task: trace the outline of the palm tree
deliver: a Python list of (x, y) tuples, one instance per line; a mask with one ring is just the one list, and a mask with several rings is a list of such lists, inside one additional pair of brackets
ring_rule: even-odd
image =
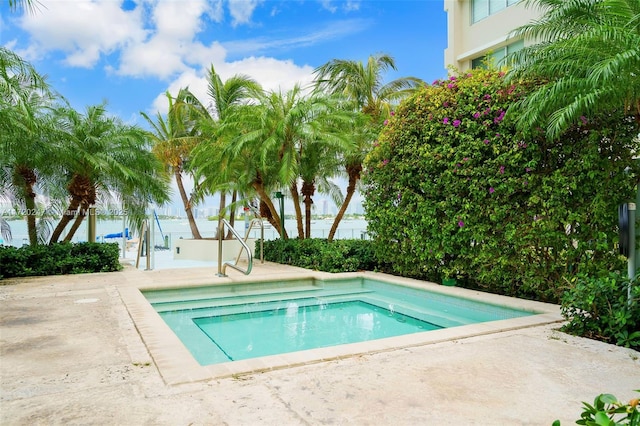
[(534, 40), (538, 43), (510, 55), (508, 60), (514, 66), (509, 75), (516, 81), (523, 78), (538, 80), (546, 83), (513, 107), (519, 116), (518, 123), (523, 130), (546, 126), (546, 134), (551, 140), (580, 120), (600, 113), (623, 108), (636, 118), (636, 123), (640, 123), (640, 2), (636, 0), (526, 0), (526, 7), (536, 6), (544, 12), (541, 18), (517, 29), (512, 35)]
[(40, 3), (38, 0), (8, 0), (9, 8), (13, 13), (19, 9), (23, 9), (31, 13), (35, 13), (37, 10)]
[(195, 129), (196, 115), (191, 106), (199, 101), (186, 89), (181, 89), (175, 99), (167, 91), (166, 96), (169, 104), (169, 108), (166, 119), (158, 112), (154, 120), (145, 113), (141, 113), (153, 130), (151, 137), (153, 144), (153, 152), (160, 160), (174, 177), (190, 227), (193, 239), (202, 239), (193, 214), (193, 207), (199, 201), (200, 193), (197, 187), (197, 179), (194, 179), (195, 188), (188, 196), (184, 184), (183, 174), (188, 166), (193, 150), (202, 139)]
[(320, 140), (313, 140), (307, 142), (301, 146), (300, 159), (300, 177), (302, 184), (300, 192), (303, 197), (303, 201), (305, 208), (305, 238), (311, 238), (311, 223), (313, 199), (316, 190), (322, 193), (328, 194), (333, 201), (338, 205), (343, 202), (341, 191), (338, 186), (330, 179), (338, 176), (341, 164), (339, 153), (349, 149), (342, 143), (335, 144)]
[(50, 139), (50, 121), (48, 117), (48, 109), (57, 98), (44, 79), (30, 64), (8, 49), (0, 47), (0, 150), (2, 154), (0, 158), (0, 186), (4, 198), (11, 200), (13, 205), (26, 216), (30, 245), (36, 245), (38, 241), (36, 193), (39, 186), (42, 193), (42, 185), (52, 174), (56, 166), (54, 141)]
[[(262, 181), (269, 180), (279, 185), (275, 189), (288, 189), (296, 214), (296, 218), (298, 237), (302, 239), (305, 235), (298, 182), (301, 175), (301, 162), (307, 148), (316, 144), (323, 144), (329, 146), (341, 146), (344, 150), (347, 143), (343, 130), (346, 122), (351, 122), (354, 115), (334, 107), (329, 98), (319, 95), (306, 96), (299, 85), (295, 85), (292, 89), (285, 93), (278, 91), (270, 92), (262, 99), (260, 108), (254, 109), (260, 113), (256, 120), (247, 120), (250, 129), (236, 142), (239, 146), (250, 143), (260, 155), (262, 164), (259, 175)], [(264, 192), (259, 195), (269, 209), (270, 216), (273, 220), (272, 224), (279, 229), (279, 216), (270, 198)], [(307, 205), (311, 202), (311, 197), (315, 191), (313, 176), (306, 176), (306, 185), (303, 190)], [(287, 238), (286, 230), (280, 230), (282, 237)], [(310, 221), (307, 221), (307, 234), (309, 234)], [(260, 193), (259, 188), (253, 188)]]
[(425, 82), (415, 77), (398, 78), (387, 83), (383, 81), (384, 73), (390, 70), (396, 70), (395, 60), (390, 56), (385, 54), (370, 55), (366, 65), (359, 61), (345, 60), (333, 60), (317, 68), (314, 72), (316, 76), (316, 89), (322, 91), (328, 91), (333, 94), (342, 96), (350, 103), (352, 108), (365, 114), (370, 119), (368, 124), (370, 131), (360, 131), (354, 129), (359, 135), (354, 141), (354, 149), (345, 154), (344, 165), (348, 178), (348, 183), (346, 195), (328, 236), (330, 242), (334, 237), (338, 226), (355, 192), (362, 170), (362, 163), (373, 142), (370, 136), (378, 133), (383, 123), (391, 114), (392, 105), (412, 93)]
[(0, 237), (4, 240), (8, 242), (11, 242), (12, 238), (11, 228), (7, 221), (3, 218), (0, 218)]
[(69, 204), (49, 239), (51, 244), (57, 242), (70, 221), (75, 221), (64, 239), (70, 241), (89, 209), (102, 198), (111, 200), (112, 194), (117, 194), (133, 215), (142, 213), (149, 202), (162, 203), (168, 200), (168, 179), (162, 175), (162, 166), (151, 152), (147, 132), (137, 127), (124, 124), (119, 119), (107, 116), (105, 105), (89, 106), (83, 115), (69, 107), (61, 108), (56, 111), (60, 131), (57, 136), (63, 140), (60, 145), (62, 164), (66, 178), (66, 187), (69, 194)]
[[(199, 159), (193, 165), (199, 175), (203, 176), (202, 187), (208, 189), (210, 193), (220, 192), (220, 204), (219, 211), (222, 216), (226, 208), (226, 195), (228, 191), (232, 190), (232, 200), (235, 201), (237, 197), (237, 189), (226, 172), (234, 170), (233, 166), (223, 171), (218, 155), (221, 151), (224, 144), (232, 135), (221, 130), (233, 128), (235, 126), (225, 126), (228, 119), (233, 116), (234, 108), (251, 102), (261, 96), (262, 88), (256, 81), (247, 76), (241, 75), (235, 75), (223, 82), (212, 64), (207, 74), (208, 86), (208, 93), (211, 103), (210, 110), (201, 105), (197, 109), (200, 114), (198, 128), (205, 143), (193, 155)], [(230, 207), (230, 222), (233, 227), (235, 217), (235, 205), (233, 201)], [(230, 230), (227, 238), (232, 238)]]

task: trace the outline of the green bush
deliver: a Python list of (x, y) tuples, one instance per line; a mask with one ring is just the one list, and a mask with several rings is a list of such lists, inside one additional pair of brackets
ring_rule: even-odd
[(568, 322), (562, 329), (566, 332), (640, 350), (640, 287), (638, 278), (631, 285), (631, 298), (628, 297), (629, 280), (620, 274), (612, 273), (603, 276), (593, 277), (581, 275), (574, 278), (572, 284), (562, 298), (561, 312)]
[(20, 248), (5, 246), (0, 246), (0, 278), (54, 275), (116, 271), (122, 269), (119, 260), (119, 248), (117, 243), (84, 243), (74, 244), (66, 242), (49, 245), (24, 246)]
[[(264, 242), (265, 260), (273, 262), (328, 272), (354, 272), (360, 270), (377, 270), (377, 263), (375, 259), (372, 242), (368, 240), (336, 240), (329, 242), (325, 239), (277, 239)], [(260, 256), (259, 244), (256, 244), (256, 257)]]
[[(576, 421), (576, 424), (590, 426), (621, 426), (625, 425), (632, 426), (640, 426), (640, 407), (638, 398), (633, 399), (626, 404), (619, 401), (614, 395), (608, 394), (600, 394), (595, 399), (593, 405), (583, 402), (583, 411), (580, 419)], [(560, 421), (557, 420), (553, 422), (553, 426), (560, 426)]]
[(374, 238), (377, 257), (388, 260), (393, 273), (438, 282), (445, 278), (457, 278), (459, 285), (519, 297), (559, 303), (564, 289), (561, 284), (577, 274), (624, 269), (624, 259), (617, 254), (617, 206), (635, 198), (636, 164), (631, 155), (639, 149), (633, 140), (638, 132), (638, 125), (620, 112), (600, 117), (585, 117), (558, 140), (548, 141), (540, 129), (533, 129), (527, 134), (518, 134), (508, 109), (513, 102), (527, 94), (529, 84), (509, 84), (499, 72), (487, 70), (474, 70), (467, 74), (427, 86), (400, 105), (384, 129), (365, 163), (363, 182), (369, 234)]

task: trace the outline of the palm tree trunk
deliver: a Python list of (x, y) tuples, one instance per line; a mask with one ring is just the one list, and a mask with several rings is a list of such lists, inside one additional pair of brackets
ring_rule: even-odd
[(176, 179), (176, 183), (183, 203), (192, 234), (193, 239), (202, 239), (201, 234), (200, 234), (196, 223), (193, 214), (191, 207), (191, 203), (185, 191), (180, 169), (176, 167), (176, 170), (174, 174)]
[(303, 201), (305, 205), (305, 238), (310, 238), (311, 234), (311, 213), (313, 202), (312, 198), (315, 192), (315, 188), (314, 181), (310, 182), (304, 181), (302, 187)]
[(294, 182), (290, 187), (290, 192), (294, 206), (296, 216), (297, 230), (299, 239), (304, 239), (304, 230), (302, 220), (302, 215), (298, 193), (297, 183)]
[(36, 210), (35, 193), (33, 193), (33, 189), (32, 187), (27, 190), (27, 195), (28, 194), (25, 198), (25, 206), (27, 210), (26, 219), (27, 223), (28, 231), (29, 242), (31, 246), (37, 245)]
[[(235, 189), (232, 193), (232, 197), (230, 210), (229, 217), (230, 217), (229, 222), (232, 228), (234, 227), (235, 223), (236, 208), (235, 203), (237, 199), (237, 192)], [(233, 234), (231, 230), (229, 230), (225, 239), (229, 240), (234, 238)]]
[(34, 186), (37, 181), (37, 177), (33, 169), (25, 166), (17, 166), (13, 176), (13, 180), (16, 187), (24, 189), (24, 198), (26, 211), (25, 213), (28, 231), (29, 241), (30, 245), (33, 246), (37, 245), (36, 210), (36, 206), (35, 199), (36, 195), (33, 189)]
[(356, 187), (357, 182), (360, 177), (360, 174), (362, 170), (362, 165), (347, 165), (347, 171), (349, 178), (349, 182), (347, 187), (346, 194), (344, 201), (335, 219), (331, 229), (329, 233), (328, 240), (329, 242), (333, 241), (336, 232), (340, 222), (346, 211), (354, 193), (355, 193)]
[(68, 233), (63, 240), (64, 242), (68, 242), (72, 239), (85, 217), (87, 213), (89, 206), (83, 203), (80, 207), (79, 213), (77, 214), (73, 224)]
[(270, 223), (276, 228), (280, 235), (284, 239), (288, 239), (288, 234), (287, 236), (286, 229), (281, 229), (280, 217), (276, 210), (274, 205), (270, 198), (266, 192), (264, 187), (261, 183), (254, 181), (251, 186), (255, 189), (261, 200), (268, 208), (272, 216), (273, 222), (270, 219)]
[[(226, 216), (224, 212), (226, 208), (226, 192), (222, 191), (220, 193), (219, 207), (218, 212), (218, 216), (219, 218), (223, 218)], [(220, 237), (219, 234), (219, 227), (216, 228), (216, 233), (214, 238), (217, 239)]]
[(61, 235), (65, 228), (71, 220), (76, 215), (80, 202), (76, 197), (72, 197), (69, 205), (52, 234), (49, 241), (49, 245), (57, 243)]

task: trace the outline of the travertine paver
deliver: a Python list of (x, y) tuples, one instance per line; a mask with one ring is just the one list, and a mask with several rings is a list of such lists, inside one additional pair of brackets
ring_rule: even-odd
[[(62, 424), (245, 425), (349, 424), (440, 425), (545, 425), (558, 418), (568, 425), (578, 418), (583, 400), (592, 400), (598, 392), (613, 393), (628, 400), (640, 386), (640, 353), (554, 331), (559, 325), (547, 325), (319, 363), (255, 374), (176, 385), (166, 385), (141, 339), (117, 290), (128, 282), (153, 279), (159, 271), (141, 272), (130, 269), (118, 273), (6, 280), (0, 288), (0, 425)], [(179, 282), (209, 281), (216, 270), (161, 271)], [(276, 265), (256, 265), (256, 276), (292, 271)]]

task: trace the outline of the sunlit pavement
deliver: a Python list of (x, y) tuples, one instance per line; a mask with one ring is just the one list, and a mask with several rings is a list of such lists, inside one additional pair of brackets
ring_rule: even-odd
[[(216, 277), (217, 267), (213, 265), (204, 268), (156, 269), (150, 272), (128, 266), (122, 272), (3, 280), (0, 287), (0, 424), (105, 424), (202, 425), (207, 424), (254, 425), (343, 424), (444, 425), (547, 425), (557, 418), (567, 425), (579, 418), (582, 401), (591, 401), (599, 393), (611, 393), (626, 401), (638, 395), (632, 390), (640, 388), (640, 353), (591, 340), (573, 337), (557, 331), (559, 323), (535, 326), (424, 345), (336, 359), (258, 373), (168, 384), (157, 366), (166, 361), (152, 357), (141, 337), (148, 331), (136, 328), (122, 294), (135, 290), (142, 283), (212, 283), (225, 278)], [(268, 263), (254, 265), (253, 280), (305, 273), (302, 269)], [(241, 275), (235, 271), (228, 272), (232, 278)]]

